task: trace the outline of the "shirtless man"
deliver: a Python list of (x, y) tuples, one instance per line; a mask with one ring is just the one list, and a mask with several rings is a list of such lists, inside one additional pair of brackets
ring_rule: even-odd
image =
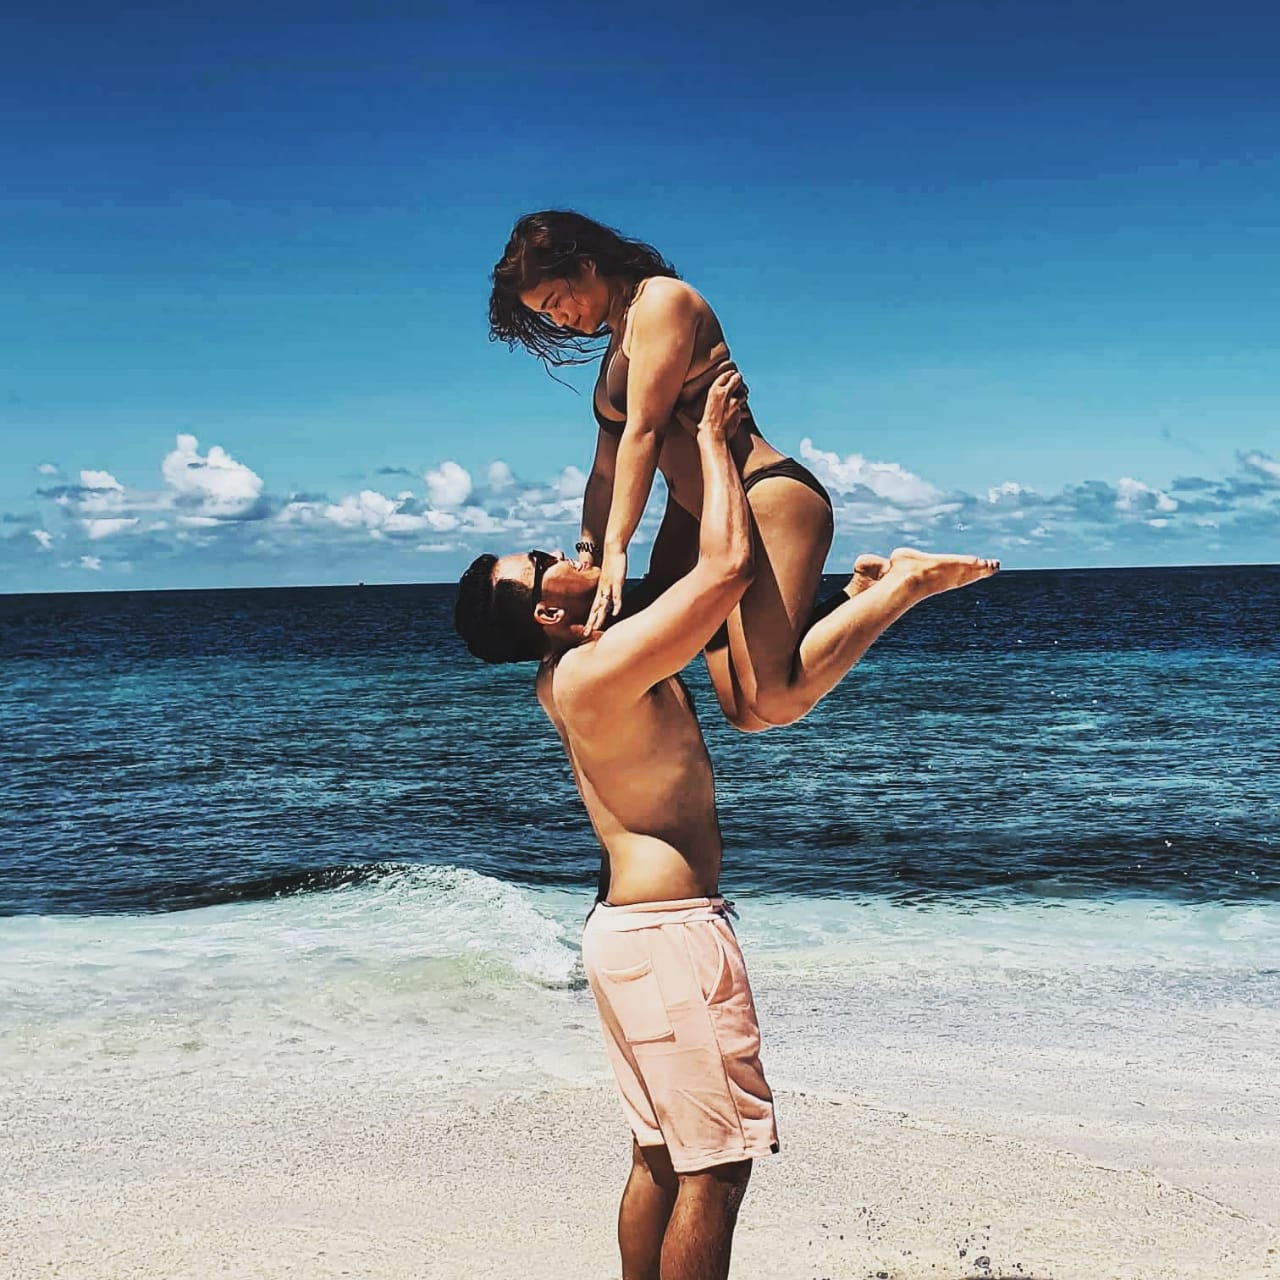
[[(752, 524), (745, 493), (728, 445), (739, 415), (739, 374), (728, 371), (715, 380), (695, 432), (705, 483), (698, 563), (645, 609), (585, 636), (600, 570), (542, 551), (478, 557), (461, 580), (455, 625), (474, 654), (490, 662), (537, 660), (536, 695), (560, 735), (602, 850), (599, 898), (583, 932), (583, 963), (595, 998), (626, 1118), (633, 1132), (632, 1166), (621, 1203), (617, 1228), (624, 1280), (723, 1280), (728, 1274), (733, 1230), (754, 1158), (778, 1150), (773, 1101), (759, 1059), (760, 1035), (744, 964), (718, 885), (722, 850), (711, 765), (692, 706), (677, 674), (707, 643), (743, 595), (754, 574)], [(884, 592), (886, 626), (926, 596), (990, 575), (997, 562), (903, 551), (888, 559), (861, 557), (848, 589)]]

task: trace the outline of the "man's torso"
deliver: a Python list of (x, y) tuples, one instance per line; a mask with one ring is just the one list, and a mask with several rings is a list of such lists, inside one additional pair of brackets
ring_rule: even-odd
[(608, 900), (617, 904), (707, 896), (717, 892), (721, 847), (711, 763), (687, 692), (676, 676), (660, 681), (636, 704), (619, 707), (557, 699), (557, 682), (573, 678), (573, 664), (590, 663), (590, 645), (585, 645), (540, 668), (537, 683), (539, 701), (561, 735), (580, 792), (608, 864)]

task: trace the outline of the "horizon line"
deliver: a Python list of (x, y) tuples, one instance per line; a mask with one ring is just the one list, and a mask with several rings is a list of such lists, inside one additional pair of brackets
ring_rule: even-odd
[[(0, 601), (34, 597), (93, 595), (119, 595), (270, 591), (304, 591), (456, 586), (457, 579), (430, 581), (366, 581), (362, 580), (334, 583), (168, 587), (97, 588), (89, 587), (71, 590), (42, 590), (19, 592), (0, 592)], [(1280, 562), (1247, 561), (1227, 563), (1193, 563), (1174, 565), (1147, 565), (1143, 564), (1108, 566), (1081, 565), (1046, 568), (1000, 568), (999, 576), (1018, 574), (1107, 573), (1140, 571), (1169, 572), (1197, 569), (1242, 569), (1247, 568), (1280, 569)], [(822, 578), (847, 576), (842, 571), (824, 572)], [(640, 584), (642, 578), (628, 578), (627, 583)]]

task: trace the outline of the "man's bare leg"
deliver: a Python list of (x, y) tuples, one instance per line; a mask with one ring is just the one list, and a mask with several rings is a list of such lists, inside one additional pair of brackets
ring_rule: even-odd
[(715, 1167), (698, 1173), (678, 1175), (679, 1190), (662, 1247), (660, 1280), (724, 1280), (728, 1277), (733, 1235), (740, 1207), (753, 1165), (749, 1160)]
[(622, 1280), (660, 1280), (663, 1242), (677, 1197), (678, 1183), (666, 1146), (641, 1148), (633, 1139), (633, 1165), (623, 1194), (618, 1217), (618, 1239), (622, 1262)]

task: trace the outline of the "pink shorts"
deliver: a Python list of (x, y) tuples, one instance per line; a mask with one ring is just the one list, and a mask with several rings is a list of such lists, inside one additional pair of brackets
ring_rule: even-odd
[(584, 928), (582, 949), (586, 974), (595, 997), (626, 1118), (640, 1146), (667, 1146), (676, 1172), (690, 1172), (777, 1152), (778, 1144), (772, 1096), (759, 1059), (760, 1033), (743, 957), (721, 897), (614, 906), (598, 903)]

